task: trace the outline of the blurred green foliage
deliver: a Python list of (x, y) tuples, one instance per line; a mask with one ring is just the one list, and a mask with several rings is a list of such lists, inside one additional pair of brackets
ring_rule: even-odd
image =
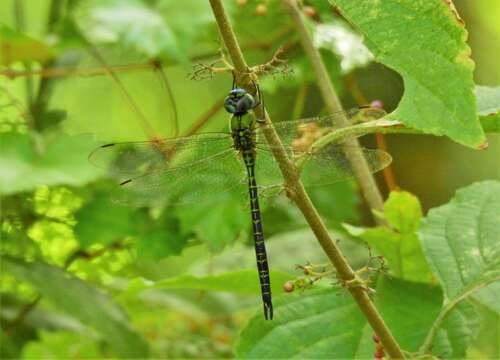
[[(133, 208), (112, 204), (108, 199), (118, 180), (88, 163), (88, 154), (101, 143), (187, 135), (193, 132), (225, 131), (229, 121), (220, 104), (231, 85), (231, 75), (193, 71), (211, 65), (221, 67), (219, 51), (223, 46), (207, 0), (61, 0), (21, 1), (0, 1), (0, 130), (1, 260), (0, 357), (5, 358), (84, 358), (319, 357), (371, 358), (375, 348), (370, 327), (332, 272), (325, 271), (317, 279), (301, 270), (306, 265), (320, 268), (327, 261), (300, 213), (285, 196), (261, 199), (277, 311), (273, 322), (262, 321), (246, 194), (228, 193), (221, 201), (178, 207), (165, 203), (158, 207)], [(489, 330), (499, 322), (498, 296), (499, 212), (500, 149), (498, 112), (500, 108), (498, 54), (500, 8), (487, 0), (474, 2), (456, 1), (458, 12), (466, 22), (465, 30), (445, 1), (409, 2), (410, 10), (391, 0), (351, 2), (303, 0), (304, 18), (326, 63), (331, 80), (347, 108), (380, 99), (395, 118), (428, 134), (446, 134), (449, 138), (418, 135), (391, 135), (385, 140), (394, 160), (392, 169), (399, 187), (411, 192), (391, 192), (381, 216), (388, 225), (375, 227), (354, 181), (310, 189), (310, 195), (335, 239), (355, 269), (366, 269), (375, 255), (386, 258), (389, 273), (381, 266), (369, 269), (375, 302), (403, 349), (416, 353), (427, 339), (435, 355), (447, 357), (498, 358), (498, 334)], [(312, 67), (302, 51), (292, 22), (280, 1), (254, 0), (227, 0), (223, 1), (246, 59), (252, 66), (268, 62), (282, 45), (287, 62), (259, 79), (267, 110), (275, 122), (325, 114)], [(88, 47), (93, 44), (120, 80), (113, 79)], [(152, 60), (161, 62), (168, 84), (152, 65)], [(295, 294), (284, 294), (283, 285), (288, 281), (294, 282)], [(483, 129), (490, 147), (482, 151), (470, 149), (484, 143)], [(382, 192), (390, 193), (383, 176), (377, 176)], [(374, 144), (374, 138), (361, 139), (365, 145)], [(469, 45), (476, 68), (468, 57)], [(374, 248), (376, 255), (366, 249), (366, 243)]]

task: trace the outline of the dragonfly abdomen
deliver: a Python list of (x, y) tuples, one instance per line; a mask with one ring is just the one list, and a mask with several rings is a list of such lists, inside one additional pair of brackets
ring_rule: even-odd
[(249, 193), (253, 233), (259, 279), (261, 288), (261, 292), (264, 308), (265, 319), (273, 319), (273, 312), (271, 291), (270, 282), (269, 269), (265, 244), (261, 213), (258, 198), (258, 193), (254, 170), (255, 168), (255, 153), (252, 151), (243, 151), (243, 158), (247, 169)]

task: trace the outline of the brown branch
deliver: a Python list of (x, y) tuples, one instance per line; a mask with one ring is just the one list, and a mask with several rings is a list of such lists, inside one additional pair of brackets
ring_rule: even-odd
[(224, 104), (224, 98), (222, 98), (215, 103), (203, 114), (194, 123), (182, 136), (190, 136), (194, 134), (208, 122), (223, 106)]

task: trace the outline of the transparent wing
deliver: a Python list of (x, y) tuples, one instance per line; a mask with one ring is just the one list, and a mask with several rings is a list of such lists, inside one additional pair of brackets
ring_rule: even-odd
[(355, 166), (348, 158), (346, 154), (347, 151), (356, 152), (361, 152), (366, 162), (371, 173), (377, 172), (388, 166), (392, 161), (392, 156), (383, 150), (352, 147), (348, 145), (343, 146), (339, 145), (329, 145), (308, 156), (301, 171), (301, 178), (305, 186), (324, 185), (333, 183), (347, 179), (354, 178), (356, 173)]
[[(281, 140), (287, 154), (299, 167), (302, 181), (307, 186), (328, 184), (355, 177), (354, 165), (349, 160), (347, 153), (361, 152), (365, 159), (371, 172), (376, 172), (388, 166), (392, 160), (389, 154), (381, 150), (356, 147), (347, 139), (340, 143), (328, 144), (319, 149), (312, 149), (311, 145), (324, 136), (336, 129), (352, 123), (383, 118), (386, 113), (380, 109), (367, 107), (334, 113), (326, 116), (277, 123), (273, 125)], [(259, 151), (257, 159), (257, 169), (256, 173), (258, 184), (264, 188), (279, 187), (283, 182), (282, 174), (272, 154), (272, 148), (265, 139), (264, 133), (269, 127), (264, 125), (257, 128), (257, 147)]]
[[(307, 147), (319, 138), (336, 129), (344, 127), (348, 124), (352, 125), (356, 123), (383, 118), (386, 114), (385, 110), (369, 107), (355, 108), (350, 110), (337, 112), (323, 117), (315, 117), (291, 121), (278, 122), (272, 124), (284, 145), (293, 145), (297, 152)], [(257, 130), (258, 146), (262, 148), (269, 148), (265, 139), (264, 133), (270, 126), (262, 125)]]
[[(305, 157), (295, 157), (295, 163), (300, 166), (299, 170), (301, 179), (305, 186), (325, 185), (352, 178), (354, 178), (356, 173), (353, 165), (346, 154), (347, 151), (360, 151), (363, 155), (368, 165), (370, 173), (377, 172), (388, 166), (392, 160), (391, 155), (384, 151), (376, 149), (359, 148), (343, 144), (327, 145), (313, 154), (300, 154)], [(256, 166), (256, 175), (257, 183), (260, 187), (265, 188), (281, 187), (283, 183), (283, 175), (271, 151), (265, 149), (258, 152)], [(289, 154), (293, 152), (290, 148)]]
[(243, 192), (246, 185), (246, 176), (244, 164), (233, 149), (228, 149), (217, 154), (199, 161), (191, 162), (181, 167), (157, 171), (123, 181), (117, 189), (111, 193), (111, 197), (114, 202), (135, 206), (147, 206), (167, 202), (173, 204), (186, 204), (210, 200), (222, 192), (233, 191)]
[(207, 133), (193, 136), (173, 139), (159, 139), (151, 141), (137, 142), (127, 142), (106, 144), (94, 150), (89, 156), (89, 161), (96, 166), (108, 170), (112, 175), (119, 174), (126, 174), (130, 176), (139, 176), (169, 168), (182, 167), (191, 162), (198, 162), (204, 159), (226, 150), (232, 146), (231, 135), (224, 133)]

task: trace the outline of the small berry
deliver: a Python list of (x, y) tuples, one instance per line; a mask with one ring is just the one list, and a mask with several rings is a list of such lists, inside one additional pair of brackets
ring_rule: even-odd
[(384, 349), (382, 347), (378, 347), (375, 352), (374, 355), (374, 359), (383, 359), (385, 354)]
[(304, 6), (303, 9), (304, 14), (309, 17), (314, 18), (312, 17), (316, 16), (316, 10), (311, 6)]
[(308, 265), (306, 265), (305, 267), (304, 265), (303, 271), (305, 275), (309, 275), (311, 274), (313, 269), (312, 270), (312, 266)]
[(237, 0), (237, 4), (240, 6), (243, 6), (247, 4), (247, 0)]
[(262, 4), (257, 5), (255, 12), (256, 12), (256, 15), (263, 16), (267, 14), (267, 6), (265, 4), (261, 3)]
[(289, 293), (294, 291), (294, 286), (295, 286), (293, 281), (287, 281), (283, 286), (284, 291)]

